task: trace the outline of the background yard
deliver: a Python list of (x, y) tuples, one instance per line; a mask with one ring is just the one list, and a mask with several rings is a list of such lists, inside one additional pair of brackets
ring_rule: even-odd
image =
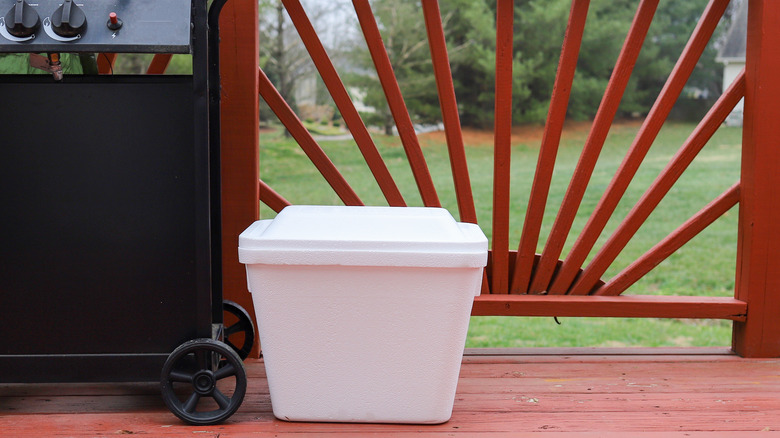
[[(599, 318), (560, 318), (558, 323), (550, 318), (472, 317), (467, 347), (596, 346), (717, 346), (730, 344), (731, 323), (727, 321)], [(737, 181), (740, 167), (741, 129), (723, 126), (715, 135), (605, 275), (605, 280), (617, 273)], [(729, 296), (733, 295), (736, 260), (737, 210), (736, 206), (625, 293), (685, 295)], [(294, 141), (276, 129), (265, 129), (260, 138), (260, 177), (294, 204), (318, 204), (341, 205), (340, 201)], [(510, 248), (517, 248), (543, 130), (539, 126), (519, 126), (513, 130)], [(666, 123), (596, 247), (597, 250), (694, 129), (694, 124)], [(595, 206), (638, 131), (641, 122), (625, 121), (614, 124), (603, 150), (563, 253), (564, 257)], [(466, 130), (464, 134), (472, 183), (480, 225), (490, 238), (492, 200), (492, 133)], [(537, 253), (541, 251), (567, 187), (590, 127), (588, 122), (567, 123), (561, 143)], [(342, 173), (367, 205), (387, 205), (352, 139), (319, 142)], [(457, 217), (457, 209), (444, 135), (441, 131), (420, 135), (420, 141), (442, 203)], [(398, 137), (375, 134), (373, 138), (409, 205), (422, 205)], [(261, 217), (273, 217), (273, 211), (262, 206)]]

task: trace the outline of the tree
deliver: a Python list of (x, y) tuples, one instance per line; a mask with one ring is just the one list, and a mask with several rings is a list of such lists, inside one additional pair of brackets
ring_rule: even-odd
[[(449, 0), (440, 4), (462, 125), (483, 128), (492, 127), (495, 62), (495, 24), (496, 0)], [(546, 118), (570, 8), (571, 0), (515, 0), (515, 24), (513, 86), (513, 119), (515, 123), (542, 123)], [(419, 0), (374, 0), (372, 6), (398, 81), (413, 119), (420, 123), (437, 122), (441, 117)], [(638, 0), (591, 0), (567, 114), (572, 119), (594, 118), (637, 8)], [(706, 6), (708, 0), (662, 0), (658, 8), (619, 108), (618, 117), (646, 114), (652, 106)], [(367, 116), (368, 121), (391, 129), (393, 124), (381, 87), (373, 71), (373, 65), (365, 47), (355, 47), (351, 60), (358, 70), (351, 77), (351, 84), (365, 91), (364, 103), (376, 108), (376, 113)], [(689, 88), (705, 91), (713, 96), (720, 93), (720, 66), (715, 62), (716, 43), (728, 20), (727, 16), (701, 58), (688, 83)]]
[[(302, 80), (312, 78), (316, 75), (315, 68), (281, 0), (259, 0), (260, 65), (286, 102), (297, 112), (296, 91)], [(342, 26), (341, 20), (345, 18), (342, 10), (346, 0), (337, 0), (326, 2), (312, 0), (302, 2), (308, 18), (317, 31), (321, 40), (333, 57), (338, 57), (340, 52), (338, 48), (341, 34), (338, 29)], [(261, 108), (261, 118), (272, 117), (267, 109)]]
[(298, 81), (302, 77), (313, 70), (306, 51), (296, 33), (294, 28), (287, 15), (281, 0), (261, 0), (259, 8), (260, 14), (259, 21), (260, 43), (260, 65), (286, 102), (295, 110), (296, 104), (293, 92)]
[[(440, 4), (443, 24), (447, 38), (453, 80), (461, 102), (469, 102), (461, 107), (461, 117), (470, 125), (486, 125), (493, 120), (484, 111), (486, 104), (492, 105), (492, 88), (494, 65), (494, 20), (485, 2), (466, 0), (450, 0)], [(441, 120), (441, 115), (425, 25), (419, 0), (376, 0), (371, 4), (396, 77), (413, 120), (418, 123), (436, 123)], [(364, 91), (363, 102), (377, 112), (363, 115), (368, 123), (383, 126), (386, 133), (390, 133), (394, 124), (369, 53), (364, 45), (354, 45), (350, 61), (355, 66), (349, 78), (350, 85)]]
[[(417, 123), (425, 123), (438, 120), (437, 116), (431, 116), (431, 109), (437, 105), (436, 94), (429, 92), (436, 87), (432, 67), (429, 60), (426, 33), (418, 2), (411, 0), (377, 1), (372, 3), (375, 18), (380, 29), (388, 56), (393, 67), (396, 78), (403, 93), (409, 110)], [(348, 60), (353, 66), (346, 78), (351, 88), (363, 91), (361, 99), (366, 106), (373, 108), (375, 112), (364, 112), (363, 116), (367, 124), (382, 126), (387, 134), (391, 134), (394, 123), (381, 86), (376, 75), (372, 59), (365, 45), (360, 41), (355, 41)]]
[[(515, 120), (519, 122), (544, 122), (548, 106), (571, 0), (549, 0), (542, 3), (528, 1), (516, 9), (516, 21), (515, 56), (521, 67), (515, 72), (517, 86), (522, 90), (515, 100)], [(630, 0), (592, 0), (590, 6), (567, 115), (574, 119), (587, 119), (594, 117), (637, 7), (637, 2)], [(692, 0), (683, 2), (668, 0), (660, 3), (621, 103), (618, 115), (647, 114), (683, 49), (708, 1)], [(725, 27), (723, 23), (703, 54), (688, 83), (690, 87), (706, 90), (714, 96), (720, 93), (720, 75), (723, 68), (715, 62), (717, 39)]]

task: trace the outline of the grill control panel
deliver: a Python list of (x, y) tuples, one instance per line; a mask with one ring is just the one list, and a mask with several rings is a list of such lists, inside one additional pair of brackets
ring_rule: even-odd
[(189, 53), (191, 44), (190, 34), (192, 5), (191, 0), (0, 0), (0, 53), (45, 52), (73, 52), (168, 53)]

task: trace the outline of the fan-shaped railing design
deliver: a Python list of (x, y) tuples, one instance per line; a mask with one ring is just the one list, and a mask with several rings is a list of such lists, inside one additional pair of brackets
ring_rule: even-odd
[[(545, 209), (589, 7), (589, 0), (573, 0), (520, 241), (516, 251), (510, 248), (509, 225), (512, 101), (513, 24), (514, 6), (511, 0), (497, 1), (493, 208), (491, 255), (481, 296), (476, 299), (475, 314), (585, 316), (641, 316), (745, 319), (746, 303), (732, 298), (691, 297), (625, 296), (612, 300), (736, 204), (741, 196), (738, 182), (617, 275), (603, 281), (601, 277), (746, 92), (744, 71), (725, 91), (676, 154), (588, 264), (584, 264), (671, 111), (730, 1), (711, 0), (612, 180), (565, 259), (559, 259), (656, 10), (659, 0), (641, 0), (543, 251), (536, 254)], [(283, 4), (389, 206), (407, 205), (299, 0), (283, 0)], [(421, 1), (442, 114), (460, 220), (476, 223), (477, 218), (441, 16), (437, 0)], [(369, 2), (365, 0), (352, 1), (424, 206), (441, 205)], [(345, 205), (362, 205), (362, 201), (264, 73), (259, 70), (259, 93)], [(290, 203), (261, 179), (259, 184), (260, 200), (277, 212)]]
[[(780, 129), (780, 82), (775, 78), (780, 68), (780, 3), (773, 0), (748, 0), (747, 67), (723, 93), (664, 168), (600, 247), (595, 247), (627, 191), (726, 10), (730, 0), (710, 0), (668, 78), (606, 189), (565, 257), (561, 258), (599, 157), (660, 0), (638, 0), (637, 9), (565, 194), (541, 253), (537, 253), (565, 119), (590, 4), (590, 0), (572, 0), (548, 112), (519, 242), (510, 241), (510, 199), (512, 151), (511, 144), (514, 5), (512, 0), (497, 0), (492, 224), (491, 248), (481, 295), (475, 299), (473, 315), (711, 318), (734, 320), (734, 348), (740, 355), (780, 356), (780, 231), (780, 210), (775, 187), (780, 186)], [(255, 87), (344, 205), (363, 205), (362, 200), (263, 72), (245, 74), (255, 61), (238, 53), (257, 52), (256, 45), (242, 44), (241, 50), (229, 51), (222, 69), (223, 113), (228, 112), (228, 128), (222, 130), (223, 231), (226, 238), (237, 235), (256, 210), (245, 198), (259, 200), (277, 212), (291, 203), (261, 178), (250, 191), (242, 181), (256, 172), (256, 112), (246, 111), (257, 102), (235, 92)], [(743, 144), (740, 180), (618, 273), (607, 279), (603, 276), (737, 104), (745, 96)], [(735, 298), (621, 294), (729, 210), (740, 203)], [(436, 0), (421, 0), (460, 221), (478, 222), (439, 4)], [(389, 206), (407, 205), (299, 0), (281, 0)], [(383, 89), (423, 205), (437, 207), (442, 205), (368, 0), (353, 0), (354, 9)], [(251, 40), (258, 24), (250, 25), (257, 5), (238, 3), (228, 7), (230, 24), (221, 45)], [(243, 282), (243, 271), (229, 251), (223, 254), (230, 284)], [(164, 74), (172, 56), (154, 55), (146, 74)], [(97, 59), (100, 74), (113, 74), (116, 54), (104, 54)]]

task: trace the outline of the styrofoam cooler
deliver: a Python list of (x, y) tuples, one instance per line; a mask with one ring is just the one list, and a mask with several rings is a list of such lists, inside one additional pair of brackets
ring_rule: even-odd
[(272, 219), (255, 222), (239, 236), (239, 260), (247, 266), (248, 282), (254, 301), (274, 415), (282, 420), (307, 421), (416, 423), (443, 423), (451, 416), (473, 298), (480, 293), (483, 269), (487, 260), (487, 239), (477, 225), (456, 222), (448, 211), (438, 208), (289, 206)]

